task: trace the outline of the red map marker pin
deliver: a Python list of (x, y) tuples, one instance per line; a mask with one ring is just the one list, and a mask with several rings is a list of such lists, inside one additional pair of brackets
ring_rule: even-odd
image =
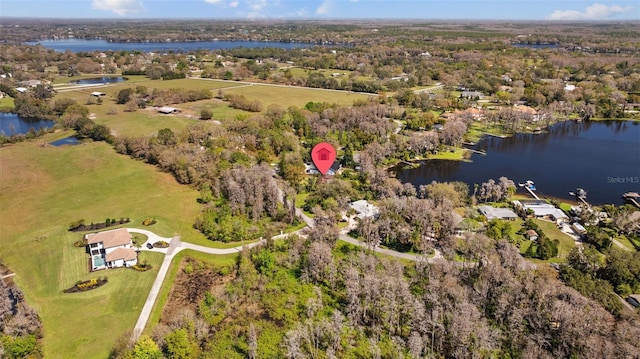
[(316, 167), (322, 175), (326, 174), (333, 164), (336, 158), (336, 150), (330, 143), (323, 142), (314, 146), (312, 150), (311, 155), (313, 161)]

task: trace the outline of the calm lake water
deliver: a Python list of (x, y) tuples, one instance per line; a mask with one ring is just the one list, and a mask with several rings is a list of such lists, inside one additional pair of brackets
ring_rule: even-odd
[(63, 138), (59, 140), (51, 142), (50, 144), (57, 147), (65, 145), (74, 145), (81, 144), (75, 136), (71, 136), (69, 137)]
[(39, 120), (25, 119), (13, 113), (0, 113), (0, 133), (6, 136), (16, 135), (21, 134), (25, 134), (32, 128), (37, 131), (41, 128), (49, 128), (56, 124), (52, 121), (46, 120)]
[(409, 182), (417, 186), (435, 181), (462, 181), (468, 184), (472, 192), (474, 183), (480, 184), (491, 178), (495, 180), (504, 175), (517, 183), (533, 180), (537, 188), (538, 195), (567, 199), (572, 199), (568, 193), (579, 187), (588, 191), (587, 201), (594, 204), (623, 203), (621, 196), (625, 191), (640, 191), (640, 124), (626, 121), (588, 122), (565, 121), (551, 126), (548, 133), (536, 135), (530, 134), (519, 134), (509, 138), (483, 137), (473, 149), (486, 151), (487, 155), (473, 154), (470, 162), (439, 160), (426, 160), (419, 168), (398, 170), (397, 177), (403, 182)]
[(110, 83), (115, 83), (122, 82), (126, 80), (124, 77), (116, 76), (105, 76), (103, 77), (89, 78), (71, 81), (69, 82), (71, 83), (83, 85), (103, 84)]
[(103, 40), (66, 39), (64, 40), (47, 40), (36, 42), (27, 42), (31, 45), (40, 44), (45, 47), (61, 52), (68, 50), (75, 52), (108, 51), (109, 50), (118, 51), (123, 50), (149, 52), (160, 51), (164, 51), (187, 52), (192, 50), (205, 49), (209, 50), (220, 49), (228, 49), (242, 47), (248, 48), (269, 47), (288, 49), (310, 47), (315, 45), (303, 43), (263, 42), (255, 41), (213, 41), (191, 42), (164, 42), (160, 43), (156, 42), (140, 43), (121, 43), (109, 42)]

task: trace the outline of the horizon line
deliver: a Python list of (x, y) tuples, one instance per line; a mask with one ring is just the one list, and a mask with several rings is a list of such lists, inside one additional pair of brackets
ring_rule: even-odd
[(138, 18), (130, 17), (45, 17), (32, 16), (30, 17), (18, 16), (8, 16), (0, 15), (0, 19), (9, 20), (92, 20), (111, 21), (115, 20), (122, 21), (153, 21), (157, 20), (170, 21), (240, 21), (249, 22), (272, 21), (318, 21), (322, 22), (337, 21), (392, 21), (405, 22), (409, 21), (458, 22), (464, 21), (477, 22), (509, 22), (566, 23), (593, 23), (640, 22), (640, 19), (599, 19), (577, 20), (530, 19), (486, 18), (483, 19), (475, 18), (387, 18), (381, 17), (359, 18), (319, 18), (309, 17), (305, 18), (299, 17), (274, 17), (256, 18), (236, 17), (212, 18), (194, 17), (142, 17)]

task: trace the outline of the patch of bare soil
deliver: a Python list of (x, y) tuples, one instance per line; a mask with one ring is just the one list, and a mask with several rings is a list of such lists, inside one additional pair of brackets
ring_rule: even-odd
[(216, 297), (223, 293), (225, 285), (235, 278), (235, 272), (221, 274), (221, 268), (186, 257), (181, 263), (179, 271), (175, 279), (168, 299), (162, 312), (161, 322), (168, 318), (173, 318), (176, 314), (188, 309), (195, 311), (198, 305), (204, 298), (206, 292), (210, 290)]

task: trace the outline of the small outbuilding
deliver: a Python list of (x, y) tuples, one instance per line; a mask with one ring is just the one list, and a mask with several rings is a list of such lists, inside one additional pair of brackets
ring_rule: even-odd
[(534, 230), (533, 229), (529, 229), (528, 231), (527, 229), (526, 235), (527, 239), (533, 241), (537, 240), (539, 237), (538, 233)]
[(180, 109), (172, 107), (164, 106), (159, 108), (158, 107), (158, 112), (164, 114), (174, 114), (180, 112)]
[(93, 92), (89, 95), (96, 97), (101, 97), (106, 96), (106, 94), (101, 92)]

